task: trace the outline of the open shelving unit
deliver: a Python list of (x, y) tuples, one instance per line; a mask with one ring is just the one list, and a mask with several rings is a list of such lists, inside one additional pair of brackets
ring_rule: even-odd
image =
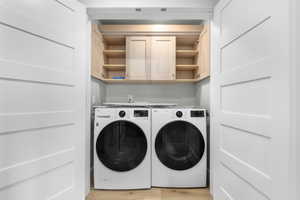
[(176, 50), (176, 56), (179, 57), (191, 58), (197, 55), (198, 53), (198, 51), (196, 50)]
[(123, 35), (103, 35), (103, 47), (104, 45), (103, 54), (104, 61), (103, 64), (103, 76), (104, 80), (110, 80), (110, 79), (114, 80), (113, 77), (125, 77), (126, 73), (126, 43), (125, 36)]
[(184, 36), (180, 36), (176, 37), (176, 80), (180, 81), (184, 81), (186, 82), (190, 80), (191, 82), (198, 79), (197, 74), (199, 68), (198, 61), (199, 53), (198, 49), (198, 45), (199, 35), (182, 35)]

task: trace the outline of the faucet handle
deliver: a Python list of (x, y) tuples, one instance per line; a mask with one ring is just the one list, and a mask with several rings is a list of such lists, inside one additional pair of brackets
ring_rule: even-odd
[(134, 96), (132, 95), (128, 95), (128, 103), (134, 103)]

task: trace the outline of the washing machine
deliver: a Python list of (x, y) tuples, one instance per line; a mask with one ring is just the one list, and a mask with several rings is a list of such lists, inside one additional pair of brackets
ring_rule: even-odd
[(158, 109), (152, 109), (152, 186), (161, 187), (190, 188), (207, 186), (207, 155), (206, 114), (206, 110), (194, 108), (162, 108)]
[(149, 109), (141, 108), (95, 108), (94, 135), (94, 189), (101, 189), (120, 190), (125, 189), (143, 189), (151, 187), (151, 113)]

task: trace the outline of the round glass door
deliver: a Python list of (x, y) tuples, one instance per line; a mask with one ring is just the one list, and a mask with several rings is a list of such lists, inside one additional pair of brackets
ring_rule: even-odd
[(159, 132), (155, 140), (155, 150), (158, 157), (161, 162), (167, 167), (174, 170), (186, 170), (191, 168), (197, 164), (201, 159), (204, 153), (205, 149), (205, 142), (203, 137), (199, 129), (192, 124), (188, 122), (184, 121), (176, 121), (168, 124), (163, 127)]
[(112, 170), (122, 172), (131, 170), (137, 167), (143, 160), (146, 154), (147, 150), (147, 140), (145, 135), (142, 129), (135, 124), (127, 121), (115, 121), (104, 128), (99, 135), (96, 142), (96, 149), (97, 155), (100, 161), (108, 168)]

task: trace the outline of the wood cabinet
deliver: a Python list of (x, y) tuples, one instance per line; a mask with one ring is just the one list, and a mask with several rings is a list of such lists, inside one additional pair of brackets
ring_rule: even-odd
[(163, 36), (158, 37), (146, 36), (138, 36), (134, 37), (127, 37), (126, 42), (126, 47), (127, 51), (126, 62), (127, 69), (126, 73), (128, 80), (175, 80), (175, 60), (176, 52), (175, 37)]
[(150, 57), (151, 43), (151, 39), (152, 38), (148, 37), (136, 36), (138, 37), (127, 37), (126, 40), (126, 47), (127, 51), (126, 60), (127, 69), (126, 70), (126, 77), (130, 80), (149, 80), (150, 76), (149, 77), (150, 69)]
[(197, 48), (199, 52), (198, 57), (197, 65), (200, 66), (197, 70), (197, 74), (196, 75), (197, 77), (201, 77), (203, 79), (209, 76), (210, 74), (210, 34), (209, 30), (210, 31), (208, 26), (204, 26), (204, 28), (202, 32), (199, 37), (199, 43)]
[(193, 36), (184, 35), (176, 38), (177, 42), (176, 43), (176, 79), (184, 81), (193, 80), (198, 81), (208, 77), (210, 73), (210, 38), (209, 25), (203, 25), (203, 29), (199, 35), (195, 37)]
[(209, 76), (210, 70), (210, 38), (209, 25), (193, 26), (176, 25), (170, 27), (171, 32), (168, 32), (168, 25), (160, 32), (155, 31), (157, 27), (153, 27), (153, 32), (150, 25), (142, 26), (134, 31), (135, 24), (131, 26), (129, 32), (117, 32), (120, 28), (119, 25), (112, 25), (104, 31), (97, 25), (93, 25), (92, 36), (92, 76), (109, 83), (121, 82), (196, 82)]
[(175, 80), (176, 66), (176, 41), (175, 36), (165, 36), (157, 37), (159, 36), (157, 36), (151, 37), (151, 71), (151, 75), (150, 76), (151, 80)]
[(91, 72), (92, 76), (99, 79), (103, 79), (103, 67), (102, 67), (104, 63), (103, 62), (103, 54), (102, 54), (104, 46), (103, 42), (102, 35), (99, 31), (97, 25), (93, 24), (92, 26), (91, 45), (92, 50), (91, 51)]

